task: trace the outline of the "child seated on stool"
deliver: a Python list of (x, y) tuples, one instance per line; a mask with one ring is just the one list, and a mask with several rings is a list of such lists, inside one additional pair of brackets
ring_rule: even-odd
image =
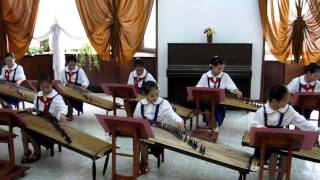
[[(142, 99), (137, 105), (134, 112), (134, 117), (148, 119), (146, 120), (157, 122), (169, 124), (173, 125), (180, 129), (184, 130), (184, 125), (181, 117), (175, 113), (170, 104), (168, 101), (160, 97), (159, 96), (159, 89), (156, 83), (152, 81), (146, 81), (143, 87), (146, 98)], [(148, 146), (145, 144), (141, 144), (141, 174), (144, 174), (148, 172)]]
[[(58, 94), (52, 87), (52, 78), (48, 75), (44, 74), (39, 77), (38, 81), (40, 90), (37, 94), (34, 99), (34, 107), (25, 109), (29, 112), (36, 111), (37, 114), (46, 117), (52, 116), (58, 119), (62, 123), (67, 122), (66, 113), (67, 115), (67, 108), (61, 95)], [(30, 130), (26, 129), (21, 129), (23, 146), (24, 150), (24, 154), (22, 158), (21, 163), (33, 163), (41, 158), (41, 149), (40, 144), (48, 145), (49, 147), (53, 143), (47, 138), (42, 135)], [(32, 153), (28, 146), (29, 142), (32, 144), (34, 151), (33, 155), (30, 157), (31, 153)]]
[[(240, 98), (242, 97), (242, 93), (237, 87), (229, 75), (223, 71), (225, 67), (225, 62), (222, 58), (218, 56), (215, 56), (211, 59), (210, 64), (210, 70), (202, 75), (201, 79), (199, 81), (196, 86), (197, 87), (216, 88), (225, 89), (234, 94), (239, 98)], [(218, 127), (221, 126), (225, 117), (225, 108), (220, 107), (216, 107), (215, 110), (215, 118), (217, 122), (213, 122), (214, 131), (218, 132)], [(207, 121), (211, 119), (212, 115), (211, 110), (211, 105), (203, 104), (202, 103), (200, 108), (204, 111), (204, 117)]]
[[(320, 92), (320, 80), (319, 82), (320, 74), (320, 65), (316, 63), (310, 63), (306, 70), (306, 72), (304, 75), (294, 78), (287, 86), (290, 93), (293, 94), (299, 92)], [(311, 112), (314, 111), (311, 109), (305, 109), (304, 115), (307, 120), (310, 119)], [(299, 107), (295, 106), (294, 108), (300, 113), (302, 112), (301, 107)]]
[[(17, 65), (15, 62), (15, 57), (13, 53), (8, 52), (4, 54), (6, 66), (3, 66), (0, 79), (6, 81), (13, 83), (17, 86), (21, 86), (20, 85), (24, 80), (26, 80), (26, 76), (25, 76), (23, 68), (21, 65)], [(12, 108), (12, 105), (18, 108), (19, 102), (19, 100), (15, 98), (9, 96), (1, 95), (0, 98), (0, 102), (3, 108)]]
[(144, 61), (140, 58), (136, 58), (134, 61), (133, 65), (134, 67), (134, 71), (131, 72), (129, 76), (127, 84), (129, 85), (133, 85), (136, 92), (139, 93), (143, 92), (143, 84), (147, 81), (152, 81), (156, 82), (156, 81), (152, 75), (145, 69), (144, 65)]
[[(319, 128), (313, 125), (297, 112), (296, 112), (292, 106), (288, 104), (289, 100), (290, 94), (288, 90), (285, 86), (281, 85), (276, 85), (271, 88), (269, 95), (269, 99), (267, 103), (256, 112), (253, 120), (250, 125), (251, 127), (264, 128), (282, 128), (291, 124), (295, 125), (300, 129), (304, 131), (311, 131), (316, 132), (316, 131), (320, 132)], [(279, 153), (278, 152), (266, 151), (266, 160), (270, 159), (268, 162), (269, 168), (275, 169), (277, 164), (278, 156), (280, 156), (280, 168), (282, 169), (286, 168), (287, 156)], [(257, 165), (259, 162), (260, 152), (257, 148), (254, 155), (255, 157), (252, 163), (252, 170), (257, 170)], [(275, 173), (269, 170), (269, 179), (275, 179)], [(282, 179), (284, 174), (285, 173), (279, 173), (277, 179)]]
[[(84, 90), (89, 86), (89, 81), (86, 75), (84, 70), (76, 65), (77, 61), (77, 59), (75, 55), (70, 55), (66, 57), (66, 62), (67, 68), (66, 66), (65, 71), (62, 78), (62, 83), (65, 84), (71, 84), (75, 85)], [(73, 108), (75, 108), (80, 114), (80, 112), (83, 113), (83, 102), (68, 98), (68, 102), (71, 104), (68, 104), (68, 115), (69, 120), (73, 120)]]

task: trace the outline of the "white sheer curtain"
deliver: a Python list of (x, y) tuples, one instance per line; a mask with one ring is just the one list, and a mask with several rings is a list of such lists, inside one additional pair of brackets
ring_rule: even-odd
[(77, 10), (76, 5), (74, 0), (41, 0), (40, 2), (38, 15), (35, 30), (33, 37), (34, 40), (39, 41), (44, 40), (49, 38), (50, 42), (50, 46), (52, 49), (53, 57), (53, 61), (54, 79), (60, 79), (65, 65), (65, 57), (64, 53), (66, 48), (71, 49), (77, 49), (81, 47), (87, 40), (86, 34)]

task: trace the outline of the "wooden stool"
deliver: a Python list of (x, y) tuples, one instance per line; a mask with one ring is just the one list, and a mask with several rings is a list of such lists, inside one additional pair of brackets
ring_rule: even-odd
[(15, 165), (15, 160), (14, 147), (14, 143), (13, 139), (17, 136), (13, 133), (13, 127), (18, 123), (14, 123), (15, 119), (13, 115), (9, 112), (0, 112), (0, 124), (8, 126), (9, 130), (10, 131), (0, 130), (0, 143), (7, 143), (8, 145), (9, 157), (9, 161), (4, 160), (0, 160), (0, 179), (4, 178), (5, 179), (13, 179), (17, 177), (24, 176), (25, 172), (30, 168), (26, 166)]

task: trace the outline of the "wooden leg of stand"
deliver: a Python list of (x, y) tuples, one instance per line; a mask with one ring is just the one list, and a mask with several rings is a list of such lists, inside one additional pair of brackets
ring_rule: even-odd
[(124, 104), (127, 115), (127, 117), (133, 117), (133, 111), (135, 110), (133, 110), (131, 105), (130, 102), (131, 101), (125, 100), (124, 99)]
[(116, 178), (116, 134), (114, 128), (111, 128), (112, 132), (112, 179), (115, 180)]
[(164, 148), (161, 154), (162, 160), (163, 163), (164, 161)]
[(116, 102), (116, 97), (113, 97), (113, 115), (116, 116), (117, 105)]
[(320, 108), (318, 111), (318, 127), (320, 127)]
[(51, 148), (50, 146), (50, 156), (53, 157), (54, 155), (54, 146), (53, 144)]
[(286, 180), (290, 180), (291, 170), (292, 156), (292, 148), (290, 145), (288, 152), (287, 162), (286, 173)]
[(103, 175), (105, 175), (107, 168), (109, 159), (109, 155), (110, 155), (109, 153), (106, 157), (103, 170)]
[(96, 180), (96, 166), (95, 159), (91, 159), (93, 160), (92, 169), (92, 174), (93, 180)]
[(13, 128), (10, 124), (9, 127), (9, 141), (8, 146), (9, 152), (10, 164), (13, 165), (15, 164), (15, 160), (14, 147), (14, 143), (13, 132)]
[(133, 141), (134, 145), (133, 146), (133, 152), (134, 150), (133, 155), (133, 177), (136, 178), (139, 176), (140, 163), (139, 160), (139, 150), (140, 144), (137, 132), (135, 132), (133, 136)]
[(260, 160), (259, 165), (260, 163), (259, 167), (260, 165), (259, 172), (259, 180), (263, 180), (264, 165), (265, 159), (265, 150), (266, 146), (265, 142), (262, 142), (261, 148), (260, 151)]
[(246, 173), (242, 172), (239, 172), (239, 180), (245, 180), (246, 178)]

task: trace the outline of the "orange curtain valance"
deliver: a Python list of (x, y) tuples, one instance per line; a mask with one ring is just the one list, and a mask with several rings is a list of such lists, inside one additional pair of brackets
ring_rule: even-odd
[(0, 3), (0, 56), (1, 60), (5, 52), (9, 51), (14, 53), (17, 59), (18, 60), (22, 58), (27, 50), (32, 39), (33, 34), (36, 21), (37, 13), (38, 12), (39, 0), (1, 0)]
[[(259, 4), (260, 16), (265, 40), (270, 48), (271, 52), (280, 62), (287, 63), (292, 63), (294, 62), (306, 65), (312, 62), (316, 62), (320, 60), (320, 4), (319, 0), (259, 0)], [(294, 58), (294, 61), (289, 60)]]
[(99, 55), (101, 55), (103, 59), (116, 61), (119, 63), (125, 63), (131, 59), (140, 46), (144, 36), (144, 34), (151, 11), (153, 3), (153, 0), (76, 0), (77, 7), (88, 38), (91, 44)]

